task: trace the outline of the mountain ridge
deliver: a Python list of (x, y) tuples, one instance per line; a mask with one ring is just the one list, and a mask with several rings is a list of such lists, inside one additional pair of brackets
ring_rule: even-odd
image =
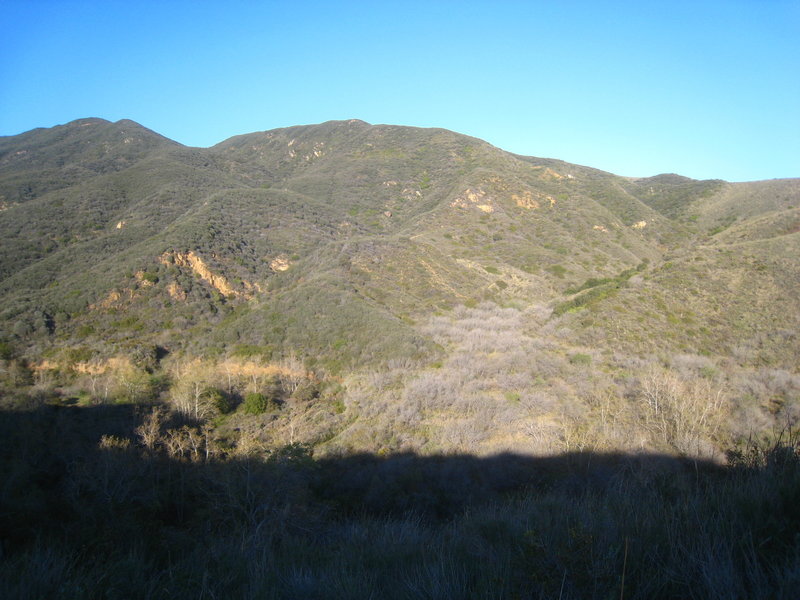
[[(719, 192), (743, 187), (715, 180), (698, 181), (668, 173), (634, 180), (556, 160), (514, 156), (477, 139), (441, 129), (375, 125), (357, 120), (334, 121), (234, 136), (207, 149), (187, 148), (129, 120), (82, 119), (51, 129), (37, 129), (0, 142), (0, 195), (6, 219), (32, 200), (29, 209), (54, 215), (23, 235), (29, 246), (42, 237), (46, 255), (58, 246), (56, 228), (85, 245), (94, 237), (103, 244), (153, 222), (191, 234), (181, 243), (187, 250), (205, 236), (196, 225), (203, 215), (227, 228), (238, 219), (222, 216), (228, 205), (248, 199), (247, 210), (252, 209), (291, 212), (273, 221), (274, 255), (296, 255), (301, 247), (290, 227), (277, 226), (290, 221), (319, 241), (378, 235), (374, 244), (400, 234), (446, 250), (436, 261), (450, 263), (460, 249), (461, 260), (475, 260), (473, 242), (483, 239), (483, 246), (499, 252), (519, 281), (545, 278), (547, 286), (557, 286), (565, 275), (557, 265), (567, 246), (615, 264), (609, 269), (575, 265), (572, 282), (621, 271), (645, 259), (653, 260), (675, 240), (686, 239), (692, 225), (680, 216), (701, 196), (720, 198), (712, 211), (695, 218), (709, 224), (730, 220), (730, 201)], [(91, 214), (90, 233), (78, 233), (54, 212), (65, 203), (74, 203), (66, 221), (76, 214), (85, 231), (87, 214)], [(32, 256), (20, 262), (13, 249), (0, 273), (9, 273), (37, 260)], [(435, 232), (455, 225), (470, 234), (450, 233), (450, 240), (441, 240)], [(795, 180), (749, 185), (749, 188), (787, 185), (794, 194)], [(575, 243), (553, 243), (552, 238), (567, 238), (581, 236)], [(26, 165), (22, 170), (13, 164), (15, 157)], [(167, 239), (159, 255), (171, 248)], [(30, 183), (20, 186), (21, 175)], [(519, 234), (520, 222), (528, 232)], [(756, 216), (765, 211), (749, 209)]]
[[(469, 441), (483, 451), (526, 448), (535, 429), (540, 451), (548, 444), (569, 444), (564, 427), (590, 431), (605, 443), (621, 439), (619, 430), (596, 431), (594, 417), (602, 393), (654, 449), (717, 448), (712, 430), (676, 440), (658, 437), (637, 419), (645, 383), (664, 370), (674, 388), (703, 397), (705, 385), (721, 386), (740, 415), (730, 423), (774, 423), (799, 411), (794, 389), (800, 346), (800, 247), (800, 179), (739, 183), (690, 179), (672, 173), (634, 179), (556, 160), (512, 155), (484, 141), (441, 129), (375, 125), (352, 119), (243, 134), (207, 148), (188, 148), (133, 123), (89, 119), (0, 140), (0, 344), (66, 390), (102, 376), (124, 383), (131, 375), (89, 375), (90, 365), (132, 365), (173, 382), (155, 396), (175, 398), (185, 365), (203, 360), (215, 378), (237, 361), (261, 361), (263, 372), (287, 373), (273, 364), (299, 360), (312, 381), (325, 382), (324, 402), (310, 405), (299, 433), (323, 447), (461, 448)], [(489, 430), (468, 415), (484, 414), (505, 423)], [(268, 427), (278, 436), (289, 426), (286, 415)], [(754, 391), (750, 380), (769, 382)], [(227, 393), (245, 393), (229, 382)]]

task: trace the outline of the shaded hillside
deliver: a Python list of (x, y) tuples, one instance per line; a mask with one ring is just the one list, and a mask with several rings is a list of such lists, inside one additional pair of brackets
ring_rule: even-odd
[(229, 449), (195, 423), (154, 411), (120, 405), (87, 408), (42, 406), (0, 413), (0, 540), (4, 553), (0, 569), (0, 593), (6, 598), (48, 597), (237, 598), (493, 597), (634, 598), (718, 597), (793, 598), (797, 583), (800, 469), (796, 439), (769, 448), (749, 446), (731, 454), (732, 464), (726, 467), (662, 455), (574, 452), (549, 457), (393, 454), (386, 456), (363, 454), (318, 459), (299, 443), (267, 451), (259, 447)]

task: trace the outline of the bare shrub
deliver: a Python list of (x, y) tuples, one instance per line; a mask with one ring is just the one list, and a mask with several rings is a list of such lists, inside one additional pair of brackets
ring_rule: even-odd
[(499, 389), (503, 391), (517, 391), (529, 387), (532, 383), (530, 374), (522, 372), (512, 372), (503, 376), (500, 380), (496, 382)]
[(394, 358), (388, 360), (386, 364), (387, 369), (391, 371), (396, 371), (409, 372), (418, 369), (420, 365), (415, 361), (409, 358)]
[(166, 416), (166, 411), (161, 407), (154, 407), (145, 417), (141, 425), (136, 428), (135, 432), (142, 445), (149, 450), (154, 450), (162, 443), (161, 432)]
[(170, 457), (176, 459), (188, 460), (192, 462), (203, 462), (208, 461), (212, 454), (212, 444), (210, 438), (210, 427), (195, 428), (185, 425), (179, 428), (166, 429), (163, 439), (165, 446)]
[(537, 416), (546, 414), (555, 410), (558, 404), (555, 398), (550, 394), (543, 392), (532, 392), (521, 396), (520, 405), (532, 416)]
[(415, 400), (425, 405), (435, 406), (442, 403), (437, 401), (442, 397), (449, 396), (447, 383), (443, 379), (439, 373), (431, 372), (423, 372), (420, 376), (410, 382), (406, 388), (405, 393), (406, 397), (410, 400)]
[(678, 354), (672, 356), (669, 362), (671, 368), (679, 373), (683, 377), (690, 377), (713, 371), (715, 367), (713, 361), (707, 357), (691, 354)]
[(171, 369), (172, 385), (169, 391), (169, 399), (172, 406), (179, 413), (197, 419), (205, 419), (216, 413), (217, 408), (211, 396), (205, 392), (217, 382), (215, 368), (211, 362), (199, 360), (177, 362)]
[(239, 437), (232, 451), (233, 456), (241, 458), (257, 456), (266, 454), (267, 446), (255, 432), (243, 429), (239, 433)]
[(381, 393), (395, 384), (397, 378), (395, 373), (382, 371), (371, 371), (366, 374), (366, 383), (377, 393)]
[(547, 321), (552, 315), (553, 310), (551, 306), (537, 304), (530, 307), (526, 312), (526, 313), (536, 320), (543, 323)]
[(452, 450), (472, 453), (476, 452), (477, 448), (488, 436), (488, 424), (480, 419), (471, 418), (449, 421), (440, 432), (441, 437), (440, 439), (443, 446)]
[(523, 427), (523, 431), (530, 441), (530, 451), (534, 454), (540, 454), (551, 453), (560, 449), (559, 444), (560, 435), (559, 428), (554, 424), (536, 420), (526, 422)]
[(704, 379), (684, 379), (669, 370), (653, 367), (642, 379), (641, 395), (646, 407), (646, 424), (661, 440), (682, 453), (698, 453), (711, 442), (716, 440), (723, 427), (727, 422), (729, 413), (724, 392), (721, 388)]
[(281, 386), (287, 394), (293, 394), (297, 389), (301, 383), (307, 380), (308, 375), (302, 361), (297, 356), (294, 352), (291, 352), (279, 362), (279, 367), (281, 372), (280, 381)]
[(111, 394), (115, 397), (122, 400), (135, 403), (145, 401), (150, 399), (152, 392), (150, 376), (144, 369), (134, 366), (129, 360), (122, 360), (112, 363), (109, 373), (112, 390)]

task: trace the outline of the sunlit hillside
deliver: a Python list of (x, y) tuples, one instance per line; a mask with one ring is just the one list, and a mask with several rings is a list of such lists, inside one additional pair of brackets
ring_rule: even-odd
[[(560, 161), (515, 155), (453, 131), (338, 121), (237, 136), (210, 148), (187, 148), (129, 121), (83, 120), (0, 139), (0, 398), (4, 432), (0, 549), (9, 549), (13, 565), (0, 572), (0, 596), (78, 597), (103, 587), (102, 571), (83, 562), (107, 554), (114, 597), (131, 597), (130, 581), (153, 581), (142, 596), (307, 598), (426, 597), (617, 597), (709, 597), (787, 597), (800, 575), (797, 531), (798, 479), (795, 430), (800, 404), (800, 179), (739, 183), (692, 180), (672, 173), (636, 180)], [(338, 545), (374, 564), (376, 578), (333, 555)], [(188, 549), (199, 535), (215, 539), (209, 550)], [(503, 565), (490, 579), (478, 568), (483, 560)], [(432, 554), (411, 555), (421, 545)]]

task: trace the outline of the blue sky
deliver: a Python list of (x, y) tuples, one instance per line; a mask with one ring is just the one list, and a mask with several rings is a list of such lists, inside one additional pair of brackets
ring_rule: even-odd
[(0, 135), (11, 135), (84, 117), (129, 118), (183, 144), (206, 147), (236, 134), (335, 119), (359, 118), (369, 122), (446, 128), (477, 137), (515, 153), (557, 158), (629, 176), (674, 172), (697, 178), (721, 178), (736, 181), (800, 176), (800, 0), (629, 2), (435, 2), (237, 2), (0, 0)]

